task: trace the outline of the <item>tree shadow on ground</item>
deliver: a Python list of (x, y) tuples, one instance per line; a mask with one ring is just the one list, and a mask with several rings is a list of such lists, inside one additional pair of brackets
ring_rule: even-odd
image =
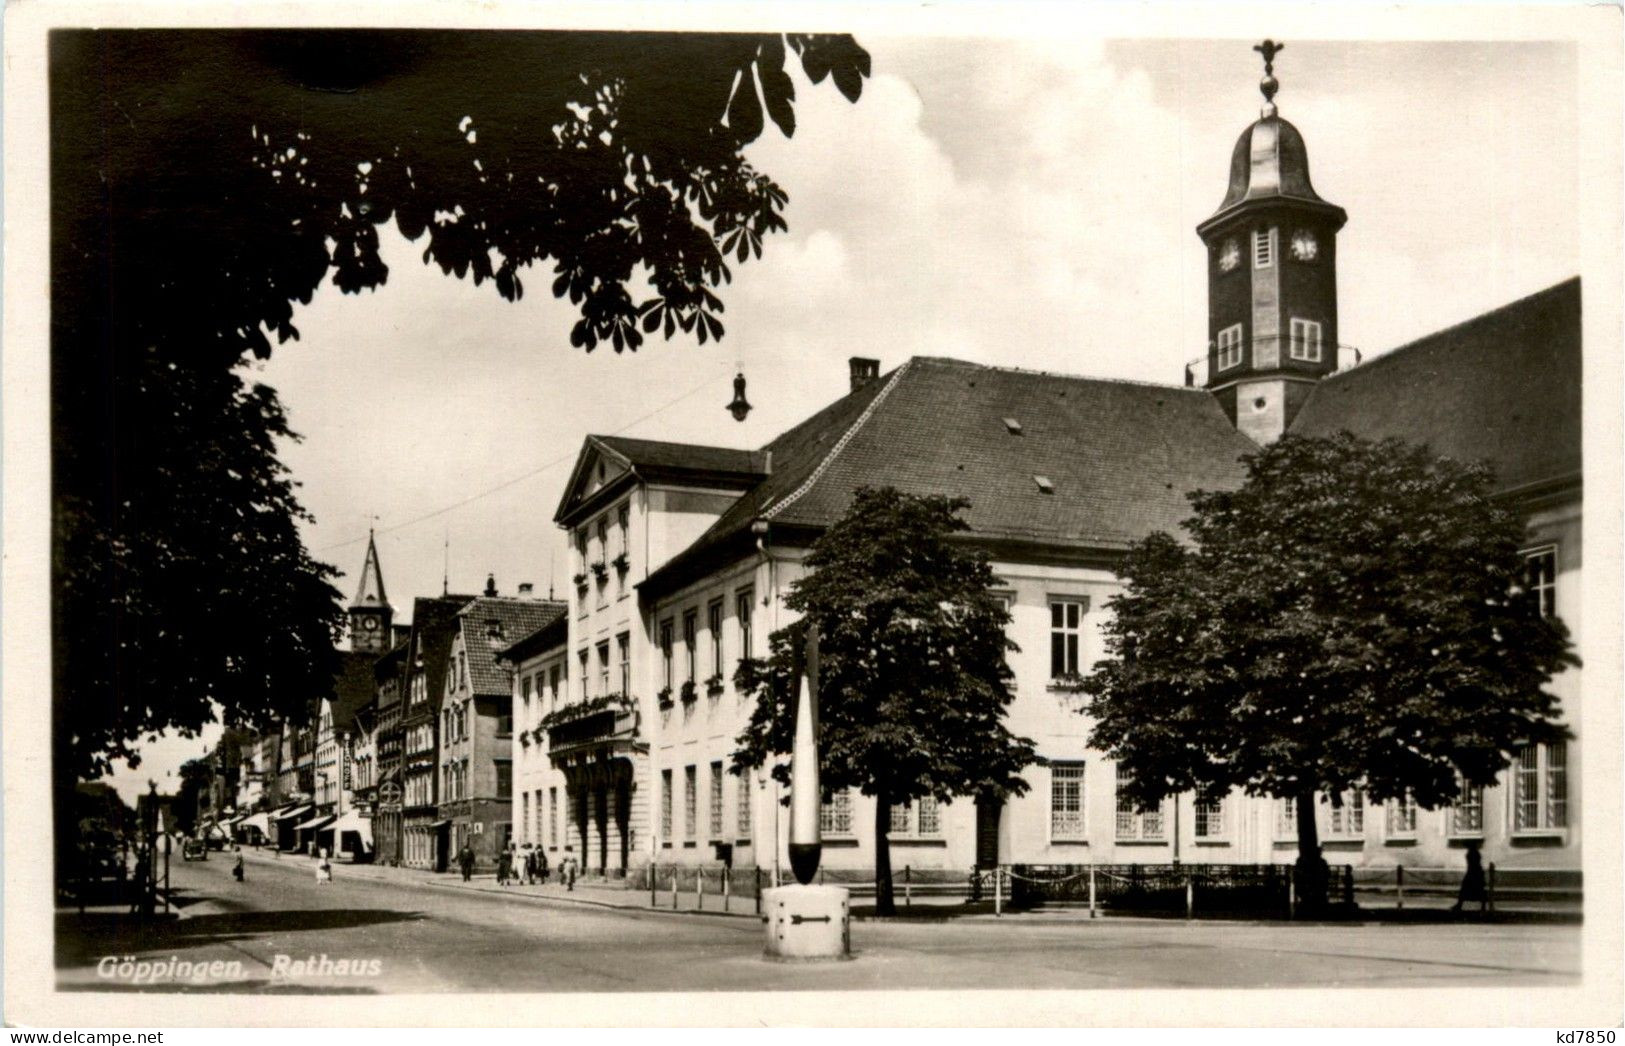
[(189, 948), (257, 937), (270, 933), (339, 930), (424, 919), (423, 913), (375, 909), (295, 909), (291, 910), (230, 912), (141, 922), (136, 916), (103, 912), (81, 914), (59, 910), (56, 920), (56, 967), (61, 968), (93, 963), (108, 954), (136, 954), (157, 950)]

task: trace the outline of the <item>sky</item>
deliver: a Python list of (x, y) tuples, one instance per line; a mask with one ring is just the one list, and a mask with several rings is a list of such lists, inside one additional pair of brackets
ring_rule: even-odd
[[(1180, 384), (1185, 363), (1206, 352), (1205, 254), (1193, 228), (1219, 205), (1236, 137), (1259, 115), (1261, 62), (1247, 41), (929, 39), (862, 36), (875, 71), (857, 105), (796, 71), (797, 133), (787, 140), (770, 127), (747, 155), (789, 192), (788, 233), (772, 237), (724, 290), (726, 336), (721, 343), (650, 342), (633, 354), (570, 347), (571, 306), (538, 292), (515, 304), (422, 264), (421, 251), (389, 226), (381, 236), (390, 278), (381, 289), (350, 296), (327, 284), (294, 316), (303, 336), (250, 369), (279, 391), (302, 441), (282, 450), (315, 521), (305, 529), (313, 553), (346, 573), (338, 585), (351, 595), (372, 525), (389, 597), (403, 623), (416, 596), (480, 591), (489, 573), (505, 595), (524, 581), (563, 597), (569, 578), (563, 536), (551, 521), (572, 461), (589, 432), (755, 448), (845, 392), (849, 356), (879, 357), (885, 371), (918, 354), (1073, 374)], [(1275, 61), (1279, 112), (1304, 134), (1315, 189), (1350, 215), (1337, 245), (1340, 336), (1370, 357), (1579, 273), (1577, 55), (1564, 43), (1382, 43), (1290, 41)], [(126, 794), (202, 752), (205, 738), (160, 740), (140, 770), (113, 778)], [(725, 413), (735, 370), (743, 370), (754, 410), (742, 425)]]

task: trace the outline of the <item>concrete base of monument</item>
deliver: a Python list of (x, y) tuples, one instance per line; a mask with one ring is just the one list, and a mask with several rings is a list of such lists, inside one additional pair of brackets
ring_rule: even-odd
[(850, 914), (849, 893), (845, 888), (833, 886), (806, 886), (795, 884), (763, 891), (763, 905), (766, 940), (765, 958), (776, 961), (834, 961), (850, 959)]

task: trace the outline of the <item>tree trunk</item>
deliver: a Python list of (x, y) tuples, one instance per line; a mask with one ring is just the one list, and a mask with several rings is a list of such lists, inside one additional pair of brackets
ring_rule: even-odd
[(1327, 906), (1328, 870), (1320, 848), (1316, 818), (1316, 802), (1313, 790), (1303, 790), (1295, 797), (1298, 844), (1298, 856), (1294, 869), (1294, 880), (1300, 913), (1319, 914)]
[(895, 916), (895, 907), (889, 847), (890, 799), (884, 792), (876, 795), (875, 816), (875, 886), (876, 902), (875, 915), (880, 916)]

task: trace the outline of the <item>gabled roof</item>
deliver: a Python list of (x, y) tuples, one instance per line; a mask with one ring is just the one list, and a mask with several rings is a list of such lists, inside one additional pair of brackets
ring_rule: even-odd
[(520, 638), (531, 634), (551, 623), (564, 618), (569, 606), (566, 602), (502, 597), (479, 597), (460, 610), (458, 615), (467, 663), (470, 689), (475, 695), (506, 696), (511, 694), (511, 671), (496, 662), (496, 654)]
[(554, 648), (566, 645), (568, 637), (568, 617), (562, 614), (552, 621), (521, 637), (507, 647), (498, 651), (496, 656), (502, 661), (515, 665), (526, 659)]
[(553, 518), (563, 524), (617, 491), (625, 481), (634, 478), (741, 490), (760, 480), (765, 470), (761, 457), (752, 451), (702, 445), (646, 440), (617, 436), (587, 435)]
[(841, 517), (858, 486), (893, 486), (907, 493), (963, 495), (972, 503), (963, 515), (975, 537), (1115, 552), (1155, 530), (1174, 532), (1189, 514), (1188, 491), (1239, 486), (1245, 474), (1239, 457), (1258, 448), (1228, 422), (1214, 398), (1204, 390), (999, 368), (942, 358), (919, 357), (848, 395), (772, 442), (774, 472), (738, 500), (704, 535), (639, 586), (646, 596), (680, 583), (763, 517), (770, 525), (822, 529)]
[(408, 676), (415, 667), (412, 659), (421, 659), (431, 705), (437, 706), (444, 687), (444, 674), (452, 640), (458, 629), (457, 611), (476, 597), (465, 595), (447, 595), (440, 597), (420, 597), (414, 600), (413, 618), (408, 646)]
[(1506, 492), (1578, 477), (1581, 469), (1581, 285), (1575, 278), (1404, 346), (1319, 383), (1294, 420), (1290, 432), (1301, 435), (1328, 435), (1345, 430), (1370, 439), (1393, 437), (1428, 446), (1434, 453), (1462, 460), (1486, 460), (1495, 468), (1497, 488)]

